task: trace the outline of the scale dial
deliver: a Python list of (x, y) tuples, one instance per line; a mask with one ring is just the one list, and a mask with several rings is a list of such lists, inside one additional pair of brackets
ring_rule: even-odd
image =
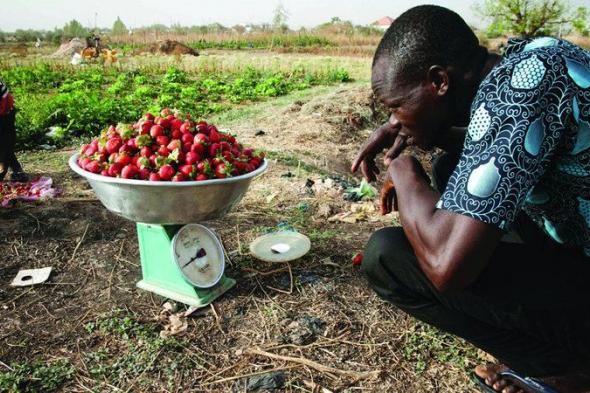
[(223, 248), (220, 242), (213, 232), (204, 226), (197, 224), (189, 224), (184, 226), (177, 232), (172, 241), (172, 248), (173, 256), (181, 273), (188, 282), (199, 288), (209, 288), (215, 285), (221, 278), (225, 268)]

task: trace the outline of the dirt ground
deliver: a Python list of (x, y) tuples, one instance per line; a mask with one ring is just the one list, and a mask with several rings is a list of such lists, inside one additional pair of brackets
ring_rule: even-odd
[[(141, 277), (135, 224), (108, 212), (94, 196), (86, 182), (67, 169), (66, 160), (73, 150), (23, 153), (23, 163), (28, 172), (48, 175), (65, 190), (62, 197), (36, 204), (23, 204), (0, 212), (0, 381), (13, 378), (25, 363), (39, 377), (28, 382), (29, 391), (164, 392), (232, 392), (255, 391), (260, 384), (287, 392), (475, 392), (467, 372), (481, 357), (472, 346), (417, 322), (375, 296), (351, 262), (351, 257), (361, 250), (373, 230), (398, 223), (395, 216), (382, 218), (370, 209), (374, 202), (348, 202), (335, 184), (348, 177), (348, 167), (360, 145), (379, 121), (372, 115), (367, 87), (336, 87), (325, 94), (270, 108), (256, 118), (246, 119), (230, 127), (245, 143), (270, 151), (268, 172), (254, 181), (240, 205), (224, 218), (206, 224), (219, 232), (230, 257), (226, 273), (237, 280), (237, 285), (211, 306), (184, 317), (185, 307), (134, 287)], [(274, 265), (257, 261), (249, 254), (248, 245), (254, 238), (285, 221), (312, 239), (312, 252), (288, 265)], [(18, 290), (8, 285), (19, 269), (53, 266), (50, 282)], [(353, 210), (358, 205), (357, 223), (329, 220), (333, 216)], [(186, 325), (186, 329), (164, 340), (159, 334), (174, 322)], [(427, 165), (429, 154), (420, 156)]]

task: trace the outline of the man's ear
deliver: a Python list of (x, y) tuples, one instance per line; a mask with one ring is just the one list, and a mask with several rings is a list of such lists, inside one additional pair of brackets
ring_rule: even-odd
[(449, 85), (450, 79), (449, 75), (446, 69), (438, 65), (434, 65), (429, 68), (427, 75), (428, 81), (436, 95), (441, 96), (446, 95), (449, 89)]

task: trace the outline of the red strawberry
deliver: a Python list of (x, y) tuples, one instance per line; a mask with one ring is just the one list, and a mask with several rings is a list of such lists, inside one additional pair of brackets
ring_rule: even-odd
[(81, 156), (83, 154), (85, 154), (86, 149), (87, 149), (91, 146), (88, 144), (83, 144), (79, 152), (80, 152)]
[(182, 134), (181, 139), (183, 143), (191, 143), (194, 141), (194, 137), (189, 133), (191, 132)]
[(150, 133), (152, 126), (153, 128), (153, 123), (150, 121), (146, 121), (141, 123), (140, 124), (140, 134), (144, 135)]
[(204, 121), (200, 121), (197, 125), (197, 127), (196, 127), (199, 133), (207, 134), (208, 136), (209, 131), (209, 127), (207, 123)]
[(149, 178), (150, 181), (161, 181), (161, 179), (158, 173), (150, 173)]
[(152, 126), (150, 130), (150, 134), (153, 138), (157, 138), (159, 136), (164, 135), (164, 129), (161, 125), (157, 124), (153, 126)]
[(115, 153), (118, 152), (121, 145), (123, 143), (120, 138), (112, 138), (107, 141), (106, 146), (107, 152), (111, 153)]
[(191, 151), (187, 153), (186, 152), (185, 163), (190, 165), (195, 164), (202, 158), (198, 154)]
[(245, 172), (247, 164), (245, 162), (239, 161), (234, 161), (233, 164), (234, 167), (241, 173)]
[(167, 148), (171, 151), (175, 150), (176, 149), (180, 149), (182, 145), (181, 141), (177, 139), (174, 139), (167, 144)]
[(194, 138), (194, 142), (195, 144), (200, 143), (204, 144), (209, 143), (209, 137), (206, 135), (202, 133), (197, 133)]
[(360, 252), (353, 257), (352, 262), (354, 266), (359, 266), (362, 264), (363, 256)]
[(167, 157), (170, 153), (166, 146), (160, 146), (160, 148), (158, 148), (157, 153), (161, 156)]
[(121, 177), (126, 179), (130, 179), (135, 177), (139, 172), (139, 171), (138, 167), (132, 164), (131, 164), (124, 166), (121, 172)]
[(131, 162), (131, 156), (130, 156), (127, 154), (119, 154), (116, 159), (115, 162), (124, 166), (130, 164)]
[(160, 112), (160, 116), (164, 118), (172, 114), (172, 110), (169, 108), (163, 108)]
[(197, 175), (195, 179), (195, 180), (199, 181), (208, 180), (208, 176), (206, 174), (200, 173), (202, 174)]
[(185, 181), (186, 179), (185, 175), (184, 175), (181, 173), (177, 173), (177, 174), (173, 176), (172, 181), (175, 182)]
[(110, 175), (108, 170), (106, 169), (104, 169), (99, 173), (103, 176), (111, 177), (111, 175)]
[(180, 127), (180, 131), (184, 134), (191, 134), (191, 138), (192, 136), (191, 131), (192, 133), (192, 128), (190, 124), (190, 122), (184, 122)]
[(216, 143), (220, 142), (220, 134), (219, 134), (214, 126), (211, 126), (209, 129), (209, 139), (211, 143)]
[(142, 180), (147, 180), (149, 177), (151, 173), (149, 169), (144, 167), (139, 170), (139, 178)]
[(177, 130), (173, 130), (171, 133), (171, 138), (174, 139), (181, 139), (184, 134), (181, 131)]
[(144, 118), (144, 119), (148, 120), (152, 122), (153, 122), (155, 118), (154, 115), (148, 112), (143, 116)]
[(242, 150), (242, 153), (247, 156), (250, 157), (252, 157), (254, 150), (255, 149), (250, 148), (246, 148)]
[(166, 129), (170, 128), (171, 123), (171, 119), (167, 118), (160, 118), (159, 123), (157, 120), (156, 123), (160, 125), (164, 128)]
[(119, 148), (119, 152), (121, 153), (126, 152), (126, 153), (130, 153), (134, 150), (131, 147), (125, 144)]
[(205, 152), (205, 147), (203, 144), (199, 143), (196, 143), (192, 145), (190, 151), (191, 151), (200, 155), (201, 157)]
[(84, 154), (87, 156), (91, 156), (97, 152), (98, 151), (98, 147), (91, 144), (85, 149)]
[(127, 141), (126, 145), (133, 149), (137, 149), (138, 147), (136, 143), (136, 139), (134, 138), (132, 138)]
[(99, 162), (97, 161), (91, 160), (85, 165), (85, 169), (90, 172), (94, 173), (98, 173), (101, 172), (101, 167)]
[(190, 143), (183, 143), (182, 148), (183, 149), (181, 149), (183, 153), (187, 153), (187, 152), (191, 151), (192, 146), (192, 142), (188, 142)]
[(228, 142), (224, 141), (220, 142), (219, 144), (222, 151), (228, 151), (230, 150), (230, 146)]
[(108, 168), (109, 174), (110, 176), (115, 177), (120, 174), (123, 167), (121, 164), (115, 163)]
[(221, 149), (219, 143), (212, 143), (209, 148), (209, 156), (213, 157), (217, 156), (217, 153), (222, 150)]
[(161, 167), (158, 172), (159, 175), (162, 180), (169, 180), (174, 176), (175, 172), (174, 168), (171, 165), (167, 164)]
[(201, 174), (207, 174), (210, 172), (211, 166), (211, 165), (208, 160), (202, 160), (204, 161), (200, 161), (197, 165), (197, 171)]
[(229, 175), (231, 175), (231, 170), (232, 172), (231, 166), (228, 165), (224, 163), (219, 164), (215, 166), (215, 171), (214, 173), (216, 178), (225, 178)]
[(119, 153), (116, 157), (115, 162), (124, 166), (130, 164), (132, 159), (130, 155), (126, 153)]
[(180, 133), (180, 129), (183, 124), (182, 120), (181, 120), (177, 118), (173, 118), (170, 125), (172, 130), (175, 131), (179, 131)]
[(80, 158), (78, 161), (78, 165), (82, 168), (85, 169), (87, 164), (91, 161), (89, 158), (85, 157), (84, 158)]
[(179, 168), (179, 172), (183, 174), (187, 178), (193, 178), (196, 171), (196, 169), (194, 165), (186, 164), (185, 165), (181, 165)]
[(143, 157), (148, 157), (152, 154), (152, 150), (149, 147), (145, 146), (140, 149), (140, 155)]
[(156, 137), (156, 143), (161, 146), (166, 146), (170, 142), (169, 138), (165, 135), (160, 135)]

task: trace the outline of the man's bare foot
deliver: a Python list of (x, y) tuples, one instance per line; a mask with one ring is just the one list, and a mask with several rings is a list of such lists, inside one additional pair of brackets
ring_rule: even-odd
[(526, 391), (517, 386), (513, 384), (513, 382), (507, 379), (504, 379), (498, 374), (508, 369), (505, 365), (489, 364), (485, 366), (476, 366), (475, 371), (476, 375), (484, 380), (487, 385), (491, 387), (498, 392), (507, 393), (525, 393)]
[[(507, 370), (507, 366), (495, 364), (490, 364), (485, 366), (477, 366), (475, 370), (476, 375), (483, 379), (487, 385), (491, 387), (498, 392), (505, 393), (532, 393), (526, 386), (521, 386), (515, 381), (502, 377), (499, 373)], [(590, 391), (590, 371), (585, 370), (578, 372), (561, 376), (541, 378), (535, 378), (561, 393), (582, 393)]]

